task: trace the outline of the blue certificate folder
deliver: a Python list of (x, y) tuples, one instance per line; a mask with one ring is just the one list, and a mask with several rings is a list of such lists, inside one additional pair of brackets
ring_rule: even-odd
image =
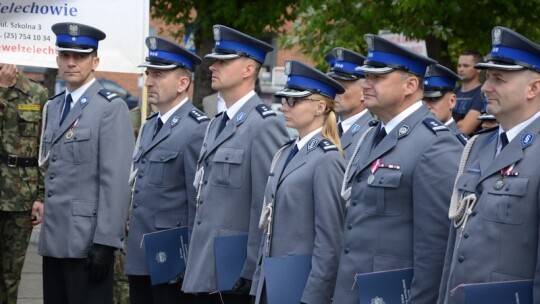
[(465, 300), (465, 304), (533, 304), (533, 280), (520, 280), (518, 281), (495, 282), (472, 284), (465, 284), (459, 285), (464, 288)]
[(215, 260), (217, 283), (217, 289), (220, 291), (230, 291), (239, 279), (247, 256), (247, 235), (240, 235), (236, 236), (230, 236), (216, 237), (214, 241)]
[(312, 255), (303, 255), (301, 256), (292, 256), (272, 257), (264, 259), (264, 267), (267, 301), (268, 304), (297, 304), (301, 302), (301, 298), (306, 285), (311, 268)]
[(185, 270), (187, 260), (188, 248), (188, 227), (186, 226), (144, 234), (143, 238), (152, 285), (166, 283), (176, 278), (179, 274)]
[(404, 268), (395, 270), (358, 274), (356, 276), (356, 283), (359, 293), (359, 303), (362, 304), (378, 303), (395, 304), (408, 303), (410, 296), (410, 291), (413, 274), (413, 268)]

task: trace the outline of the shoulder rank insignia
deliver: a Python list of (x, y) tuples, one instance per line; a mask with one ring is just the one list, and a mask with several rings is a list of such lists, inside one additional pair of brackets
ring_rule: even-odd
[(431, 130), (436, 134), (437, 132), (444, 131), (449, 131), (449, 130), (446, 125), (445, 125), (436, 119), (434, 118), (428, 117), (423, 120), (423, 123)]
[(469, 139), (469, 137), (465, 134), (460, 132), (455, 134), (459, 141), (464, 145), (466, 145)]
[(207, 115), (199, 110), (195, 109), (189, 112), (189, 116), (190, 116), (194, 119), (199, 123), (203, 122), (204, 121), (211, 120), (206, 116)]
[(49, 100), (53, 100), (54, 99), (65, 93), (65, 90), (49, 98)]
[(375, 119), (368, 122), (369, 126), (373, 127), (377, 125), (379, 122), (380, 121)]
[(276, 116), (276, 113), (267, 106), (268, 105), (262, 104), (260, 104), (256, 106), (256, 110), (260, 113), (263, 118), (266, 118), (270, 116)]
[(98, 94), (102, 96), (108, 100), (109, 102), (117, 98), (120, 98), (120, 96), (116, 93), (110, 91), (106, 89), (102, 89), (98, 91)]
[(322, 139), (319, 143), (319, 145), (323, 150), (325, 153), (329, 151), (338, 151), (338, 150), (337, 146), (327, 139)]

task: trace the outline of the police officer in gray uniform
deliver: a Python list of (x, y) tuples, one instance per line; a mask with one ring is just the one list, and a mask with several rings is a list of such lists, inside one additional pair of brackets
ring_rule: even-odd
[[(270, 45), (230, 28), (216, 24), (213, 29), (216, 43), (212, 53), (204, 57), (215, 60), (210, 67), (212, 74), (212, 88), (220, 92), (227, 105), (227, 109), (210, 122), (198, 162), (198, 178), (196, 182), (198, 190), (198, 205), (190, 247), (185, 279), (183, 285), (183, 291), (190, 293), (197, 293), (197, 303), (221, 303), (221, 295), (225, 303), (249, 303), (249, 292), (254, 271), (262, 233), (258, 226), (263, 200), (263, 196), (272, 157), (288, 139), (286, 128), (273, 111), (263, 104), (254, 91), (256, 78), (267, 53), (273, 49)], [(231, 293), (218, 294), (214, 293), (217, 289), (214, 247), (214, 239), (219, 236), (234, 236), (247, 235), (246, 258), (238, 281)]]
[(335, 110), (339, 117), (338, 127), (342, 148), (345, 154), (346, 161), (349, 161), (358, 141), (363, 133), (369, 128), (369, 122), (373, 120), (371, 113), (365, 108), (362, 87), (365, 77), (364, 71), (355, 69), (363, 64), (365, 57), (359, 54), (343, 48), (335, 48), (332, 53), (335, 59), (335, 63), (327, 75), (333, 78), (345, 87), (345, 93), (337, 95), (336, 100)]
[(456, 181), (449, 214), (452, 223), (438, 303), (463, 303), (463, 289), (457, 287), (462, 284), (534, 279), (532, 304), (540, 301), (539, 225), (540, 203), (539, 197), (540, 183), (539, 172), (540, 136), (540, 45), (509, 29), (497, 26), (492, 31), (492, 50), (487, 62), (476, 64), (476, 69), (487, 69), (487, 79), (481, 89), (488, 99), (487, 111), (496, 117), (501, 126), (485, 130), (471, 139), (466, 147)]
[(135, 179), (127, 245), (126, 270), (130, 284), (130, 303), (154, 303), (158, 304), (173, 303), (181, 303), (186, 300), (186, 295), (181, 292), (181, 279), (167, 284), (151, 285), (145, 248), (140, 246), (144, 234), (182, 226), (192, 228), (195, 215), (195, 189), (193, 185), (197, 160), (209, 119), (188, 100), (188, 91), (196, 65), (202, 62), (200, 58), (174, 43), (159, 37), (152, 36), (145, 39), (150, 53), (141, 67), (146, 67), (146, 78), (145, 85), (148, 91), (148, 101), (158, 109), (157, 113), (149, 117), (142, 129), (138, 145), (135, 149), (134, 159)]
[(426, 105), (436, 118), (442, 122), (453, 132), (463, 145), (467, 144), (468, 136), (459, 130), (452, 116), (452, 110), (456, 103), (455, 85), (457, 81), (461, 81), (461, 77), (459, 76), (451, 70), (439, 64), (428, 66), (424, 79), (424, 97), (423, 99)]
[(369, 34), (365, 36), (368, 46), (368, 55), (364, 66), (360, 67), (366, 74), (366, 80), (363, 87), (366, 107), (380, 118), (380, 122), (369, 131), (349, 163), (345, 174), (343, 194), (348, 201), (348, 208), (343, 233), (343, 242), (333, 302), (343, 304), (358, 303), (358, 287), (355, 283), (355, 274), (361, 274), (410, 267), (414, 268), (410, 299), (411, 303), (432, 303), (436, 302), (448, 233), (449, 219), (443, 214), (447, 209), (452, 186), (448, 181), (453, 179), (457, 171), (459, 156), (463, 147), (447, 127), (434, 118), (422, 101), (422, 79), (428, 65), (435, 64), (433, 60), (412, 52), (378, 36)]
[(134, 140), (129, 110), (125, 102), (115, 94), (104, 89), (94, 77), (94, 71), (100, 62), (97, 54), (98, 42), (106, 37), (102, 31), (86, 25), (74, 23), (58, 23), (51, 26), (56, 38), (58, 67), (67, 84), (67, 90), (54, 97), (45, 105), (44, 112), (42, 140), (39, 164), (46, 167), (44, 215), (41, 231), (38, 253), (43, 256), (43, 279), (44, 303), (112, 303), (114, 250), (123, 247), (124, 228), (128, 212), (130, 192), (128, 184), (130, 161), (134, 146)]
[(265, 231), (251, 293), (256, 296), (256, 303), (267, 303), (265, 286), (266, 276), (264, 261), (271, 257), (281, 257), (308, 256), (311, 266), (302, 297), (294, 300), (304, 303), (330, 303), (336, 277), (341, 241), (341, 228), (344, 217), (344, 203), (339, 194), (345, 168), (343, 156), (339, 148), (339, 135), (333, 110), (336, 93), (343, 93), (345, 88), (337, 82), (323, 73), (298, 61), (291, 60), (285, 62), (285, 74), (289, 77), (285, 89), (276, 93), (276, 97), (281, 97), (287, 126), (296, 129), (299, 133), (299, 138), (285, 145), (275, 156), (265, 192), (265, 205), (260, 225)]

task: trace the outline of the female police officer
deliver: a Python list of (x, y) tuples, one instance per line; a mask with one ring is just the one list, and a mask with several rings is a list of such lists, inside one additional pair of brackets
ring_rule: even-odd
[[(265, 202), (260, 225), (265, 231), (261, 247), (257, 269), (254, 276), (251, 294), (256, 296), (256, 303), (277, 302), (330, 303), (335, 281), (341, 240), (341, 229), (344, 217), (344, 204), (340, 195), (340, 184), (343, 178), (345, 163), (340, 146), (333, 100), (336, 94), (342, 94), (345, 90), (340, 84), (317, 70), (298, 61), (290, 60), (285, 63), (285, 72), (288, 76), (286, 87), (275, 95), (282, 98), (283, 110), (287, 126), (296, 129), (299, 134), (299, 138), (288, 143), (275, 155), (265, 193)], [(274, 282), (283, 284), (297, 292), (276, 288)], [(295, 276), (303, 277), (289, 284), (280, 278), (290, 278)]]

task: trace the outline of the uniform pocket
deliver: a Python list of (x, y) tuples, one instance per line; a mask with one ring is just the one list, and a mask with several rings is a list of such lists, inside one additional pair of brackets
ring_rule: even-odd
[(507, 224), (518, 225), (524, 222), (526, 206), (522, 198), (526, 194), (528, 182), (528, 178), (510, 177), (505, 177), (502, 181), (504, 184), (501, 189), (495, 189), (500, 187), (493, 187), (487, 188), (487, 197), (482, 202), (482, 212), (484, 220)]
[(179, 213), (171, 213), (167, 212), (169, 213), (157, 213), (155, 216), (155, 228), (158, 229), (167, 229), (179, 227), (183, 226), (187, 226), (188, 224), (187, 222), (183, 222), (181, 219), (185, 217), (185, 214)]
[(235, 188), (239, 188), (242, 184), (243, 179), (242, 178), (241, 165), (243, 161), (244, 153), (244, 149), (230, 148), (221, 148), (216, 151), (216, 154), (213, 159), (212, 176), (212, 185)]
[[(91, 130), (88, 128), (78, 128), (74, 127), (72, 131), (68, 130), (64, 136), (64, 143), (66, 146), (68, 152), (71, 155), (73, 164), (80, 164), (89, 162), (94, 154), (93, 148), (91, 142)], [(68, 133), (73, 131), (73, 134)]]
[(171, 187), (175, 185), (178, 181), (175, 177), (178, 173), (178, 168), (173, 165), (174, 160), (178, 157), (179, 153), (178, 151), (166, 150), (154, 150), (149, 156), (149, 163), (147, 167), (148, 173), (147, 175), (149, 180), (148, 181), (149, 184), (158, 187)]
[(35, 108), (35, 110), (24, 110), (18, 109), (18, 118), (19, 130), (20, 136), (25, 137), (37, 137), (39, 133), (39, 124), (41, 117), (40, 110), (39, 112), (40, 104), (27, 104), (19, 106), (27, 106), (31, 108)]
[(368, 213), (387, 216), (398, 216), (402, 214), (403, 210), (403, 200), (393, 197), (389, 198), (392, 194), (400, 185), (402, 174), (402, 172), (393, 170), (379, 170), (375, 173), (375, 177), (372, 183), (368, 186), (369, 191), (376, 191), (376, 204), (366, 211)]
[(72, 201), (71, 208), (72, 206), (72, 221), (70, 235), (71, 248), (74, 253), (86, 253), (90, 248), (97, 222), (97, 201)]

